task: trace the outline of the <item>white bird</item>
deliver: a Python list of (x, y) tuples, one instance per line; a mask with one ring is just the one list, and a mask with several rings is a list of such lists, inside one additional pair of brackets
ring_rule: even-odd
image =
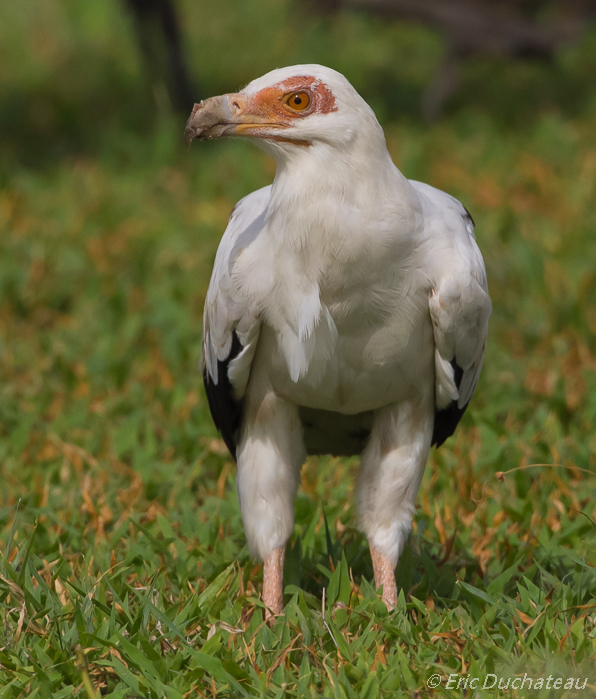
[(356, 491), (360, 524), (369, 541), (376, 583), (389, 610), (398, 601), (394, 570), (411, 527), (415, 499), (431, 445), (440, 445), (453, 433), (474, 392), (482, 365), (491, 306), (483, 260), (475, 240), (473, 218), (455, 198), (426, 184), (406, 179), (391, 160), (381, 127), (371, 109), (342, 74), (320, 65), (300, 65), (271, 71), (237, 93), (210, 98), (194, 106), (185, 131), (187, 141), (233, 136), (251, 139), (277, 161), (274, 183), (249, 195), (236, 204), (218, 250), (205, 304), (202, 370), (212, 416), (237, 464), (237, 488), (249, 550), (264, 560), (263, 602), (271, 615), (283, 612), (283, 564), (286, 543), (293, 529), (293, 503), (306, 453), (363, 454)]

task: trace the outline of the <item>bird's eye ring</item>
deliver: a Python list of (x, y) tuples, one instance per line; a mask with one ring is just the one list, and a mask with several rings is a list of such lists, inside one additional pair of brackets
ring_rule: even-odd
[(283, 98), (283, 103), (292, 110), (300, 112), (307, 110), (311, 103), (310, 95), (305, 91), (291, 92)]

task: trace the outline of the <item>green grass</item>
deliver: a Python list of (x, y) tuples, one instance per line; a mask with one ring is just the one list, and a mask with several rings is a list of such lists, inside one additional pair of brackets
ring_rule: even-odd
[[(596, 691), (596, 478), (596, 94), (593, 87), (596, 34), (545, 65), (472, 61), (464, 68), (464, 85), (439, 124), (424, 127), (416, 114), (420, 92), (434, 68), (441, 47), (430, 33), (344, 14), (335, 21), (312, 19), (285, 3), (264, 2), (254, 14), (232, 0), (211, 11), (207, 3), (180, 3), (194, 74), (206, 95), (235, 88), (273, 66), (308, 60), (324, 61), (346, 72), (383, 118), (391, 153), (406, 175), (432, 183), (461, 198), (476, 218), (478, 240), (485, 257), (494, 306), (485, 369), (474, 400), (454, 438), (432, 453), (419, 494), (414, 530), (398, 569), (400, 606), (389, 615), (371, 584), (372, 569), (366, 543), (356, 528), (353, 489), (357, 460), (311, 459), (304, 468), (286, 567), (286, 614), (270, 628), (262, 623), (262, 567), (248, 557), (234, 486), (234, 467), (213, 427), (198, 372), (202, 305), (218, 241), (235, 200), (272, 179), (272, 164), (248, 144), (200, 144), (187, 153), (182, 146), (183, 119), (156, 105), (143, 76), (126, 20), (115, 3), (5, 3), (0, 10), (0, 148), (0, 697), (389, 697), (464, 696), (444, 688), (448, 675), (589, 678), (586, 690), (480, 691), (472, 696), (585, 697)], [(425, 682), (438, 672), (444, 687), (433, 693)]]

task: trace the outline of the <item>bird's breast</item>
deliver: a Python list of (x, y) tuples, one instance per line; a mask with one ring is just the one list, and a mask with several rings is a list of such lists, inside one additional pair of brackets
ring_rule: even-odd
[(407, 396), (420, 374), (425, 374), (432, 386), (432, 330), (429, 315), (427, 282), (419, 277), (416, 267), (417, 233), (413, 222), (398, 212), (380, 208), (376, 218), (355, 206), (345, 210), (337, 203), (335, 216), (317, 216), (315, 203), (306, 201), (299, 217), (289, 219), (281, 208), (270, 218), (264, 232), (237, 262), (248, 296), (255, 299), (263, 322), (258, 353), (265, 364), (273, 390), (298, 405), (350, 414), (378, 408)]
[[(348, 290), (344, 288), (340, 293), (324, 287), (321, 291), (321, 317), (331, 318), (336, 334), (332, 351), (323, 356), (323, 352), (314, 352), (304, 373), (297, 378), (292, 377), (288, 369), (287, 348), (279, 334), (269, 328), (265, 330), (264, 350), (270, 357), (271, 382), (275, 391), (289, 400), (305, 407), (351, 414), (375, 409), (404, 399), (426, 382), (432, 391), (433, 372), (432, 367), (433, 350), (432, 329), (428, 312), (428, 299), (424, 292), (408, 293), (408, 283)], [(319, 343), (318, 333), (328, 334), (327, 323), (320, 319), (307, 340), (315, 349)]]

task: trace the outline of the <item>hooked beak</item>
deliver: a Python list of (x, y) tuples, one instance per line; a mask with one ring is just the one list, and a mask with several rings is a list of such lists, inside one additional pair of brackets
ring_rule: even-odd
[(242, 93), (232, 93), (206, 99), (195, 105), (187, 122), (184, 134), (187, 146), (189, 146), (194, 138), (205, 140), (219, 138), (225, 136), (247, 136), (251, 135), (268, 137), (264, 134), (254, 132), (255, 127), (266, 127), (283, 128), (282, 124), (272, 122), (261, 116), (247, 111), (247, 99)]

